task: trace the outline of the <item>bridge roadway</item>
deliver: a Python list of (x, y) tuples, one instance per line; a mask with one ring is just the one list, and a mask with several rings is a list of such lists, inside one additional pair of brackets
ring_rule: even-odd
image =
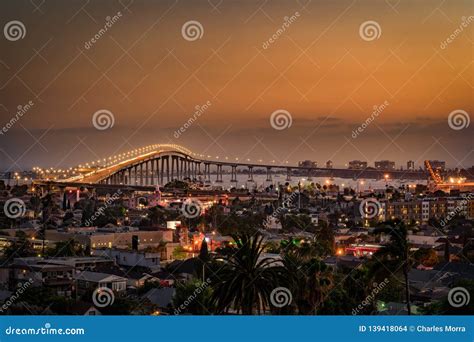
[[(112, 165), (103, 167), (84, 174), (65, 179), (57, 182), (92, 184), (100, 183), (122, 185), (145, 186), (157, 184), (165, 184), (173, 180), (196, 179), (200, 178), (207, 183), (211, 183), (211, 174), (215, 175), (215, 182), (220, 183), (224, 174), (223, 167), (230, 168), (231, 182), (237, 183), (237, 174), (248, 174), (248, 181), (253, 181), (253, 176), (263, 169), (266, 174), (266, 181), (272, 181), (272, 176), (276, 171), (283, 170), (286, 174), (286, 180), (290, 181), (292, 176), (311, 178), (312, 177), (331, 177), (361, 179), (384, 179), (385, 176), (391, 179), (416, 180), (426, 180), (429, 175), (427, 171), (380, 170), (369, 168), (364, 169), (310, 168), (299, 166), (234, 162), (215, 160), (207, 160), (183, 147), (176, 145), (164, 145), (157, 145), (155, 149)], [(200, 170), (203, 165), (205, 170)]]

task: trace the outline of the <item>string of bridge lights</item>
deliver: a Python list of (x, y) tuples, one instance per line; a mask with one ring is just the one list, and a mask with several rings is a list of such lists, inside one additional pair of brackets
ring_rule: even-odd
[[(64, 168), (60, 168), (48, 167), (50, 168), (33, 167), (33, 171), (43, 178), (55, 180), (59, 178), (65, 178), (82, 174), (83, 172), (92, 171), (96, 169), (104, 168), (114, 166), (128, 160), (151, 153), (155, 152), (158, 150), (168, 148), (188, 155), (196, 158), (200, 158), (204, 160), (220, 160), (252, 163), (252, 159), (248, 158), (243, 158), (223, 156), (215, 156), (195, 153), (180, 145), (174, 144), (155, 144), (139, 148), (126, 152), (105, 158), (99, 159), (81, 164), (74, 167)], [(259, 159), (255, 161), (264, 164), (264, 159)], [(271, 160), (270, 163), (275, 164), (277, 160)], [(284, 161), (283, 164), (288, 164), (288, 161)]]

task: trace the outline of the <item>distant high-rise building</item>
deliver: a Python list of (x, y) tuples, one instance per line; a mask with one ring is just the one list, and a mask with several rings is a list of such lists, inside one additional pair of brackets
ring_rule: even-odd
[(333, 162), (330, 160), (329, 159), (326, 163), (326, 168), (331, 169), (333, 168)]
[(316, 161), (306, 160), (299, 162), (298, 165), (299, 167), (310, 168), (316, 168), (318, 164), (317, 163)]
[(374, 164), (376, 169), (381, 170), (395, 170), (395, 162), (387, 160), (383, 160), (379, 161), (376, 161)]
[(415, 165), (414, 161), (410, 160), (407, 163), (407, 170), (413, 171), (414, 169), (415, 171)]
[(367, 168), (367, 162), (358, 160), (351, 160), (353, 161), (349, 161), (348, 166), (349, 169), (363, 169)]

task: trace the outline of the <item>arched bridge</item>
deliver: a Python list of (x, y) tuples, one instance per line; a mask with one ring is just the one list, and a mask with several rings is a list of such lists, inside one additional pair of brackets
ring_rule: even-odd
[(242, 168), (246, 169), (249, 181), (253, 181), (254, 169), (266, 169), (266, 181), (272, 181), (272, 174), (277, 170), (286, 172), (286, 179), (290, 182), (292, 175), (304, 176), (308, 178), (315, 177), (327, 177), (381, 179), (385, 176), (391, 179), (407, 179), (415, 180), (426, 179), (428, 175), (425, 171), (391, 171), (371, 169), (354, 169), (312, 168), (297, 166), (234, 162), (219, 160), (209, 160), (181, 146), (165, 144), (161, 145), (154, 145), (143, 152), (112, 164), (101, 167), (80, 175), (64, 179), (59, 182), (72, 182), (76, 183), (128, 185), (141, 186), (164, 184), (173, 180), (182, 180), (187, 179), (211, 182), (211, 168), (216, 182), (222, 182), (223, 168), (227, 168), (226, 173), (230, 170), (231, 182), (237, 182), (237, 174)]

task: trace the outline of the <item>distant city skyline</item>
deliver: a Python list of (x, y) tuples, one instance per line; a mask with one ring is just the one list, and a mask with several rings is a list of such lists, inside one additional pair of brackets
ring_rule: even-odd
[[(17, 20), (25, 26), (25, 38), (14, 41), (0, 37), (0, 111), (2, 131), (0, 138), (0, 170), (20, 170), (34, 167), (69, 167), (151, 144), (174, 143), (206, 155), (284, 161), (294, 165), (305, 159), (315, 160), (322, 166), (328, 159), (341, 168), (351, 159), (360, 159), (373, 166), (375, 160), (394, 160), (398, 169), (412, 159), (419, 168), (425, 159), (445, 160), (449, 168), (474, 166), (473, 140), (474, 124), (458, 130), (450, 128), (448, 117), (454, 111), (462, 111), (472, 117), (472, 57), (469, 53), (473, 36), (470, 1), (443, 3), (401, 3), (341, 1), (337, 2), (313, 1), (305, 3), (296, 1), (249, 2), (231, 1), (213, 5), (207, 1), (184, 2), (164, 1), (158, 3), (135, 1), (126, 6), (115, 1), (58, 3), (46, 3), (38, 10), (27, 0), (5, 3), (1, 25)], [(102, 109), (112, 113), (113, 124), (103, 131), (93, 125), (93, 115)], [(287, 126), (276, 130), (270, 122), (274, 112), (290, 114)], [(186, 39), (184, 29), (187, 22), (198, 22), (199, 37)], [(364, 37), (363, 25), (375, 21), (376, 38)], [(30, 107), (13, 124), (7, 125), (17, 116), (17, 108), (31, 103)]]

